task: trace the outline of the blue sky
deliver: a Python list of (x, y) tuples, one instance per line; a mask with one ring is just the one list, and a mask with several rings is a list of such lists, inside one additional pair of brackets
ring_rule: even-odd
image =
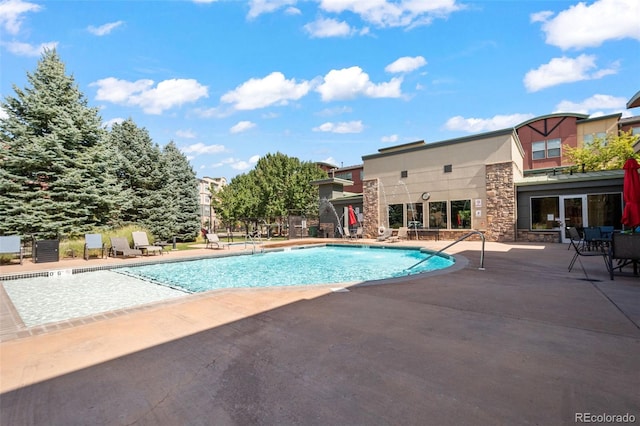
[(636, 0), (559, 1), (355, 0), (149, 1), (9, 1), (0, 1), (0, 96), (14, 95), (13, 86), (26, 87), (26, 73), (34, 71), (43, 48), (55, 48), (92, 107), (98, 107), (105, 126), (130, 117), (161, 146), (173, 140), (189, 158), (198, 176), (230, 178), (250, 170), (260, 156), (278, 151), (307, 161), (322, 161), (345, 166), (362, 163), (361, 157), (384, 147), (420, 140), (432, 142), (510, 127), (533, 117), (561, 111), (600, 115), (622, 112), (625, 116), (638, 115), (640, 111), (625, 109), (625, 104), (640, 88), (640, 3)]

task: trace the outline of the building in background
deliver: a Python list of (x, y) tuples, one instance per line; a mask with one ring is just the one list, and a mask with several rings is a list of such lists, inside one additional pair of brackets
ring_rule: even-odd
[(206, 177), (199, 179), (199, 189), (201, 225), (205, 229), (213, 231), (217, 229), (219, 224), (214, 210), (211, 206), (211, 200), (214, 194), (219, 191), (225, 186), (227, 185), (227, 180), (223, 177), (213, 178), (204, 176)]

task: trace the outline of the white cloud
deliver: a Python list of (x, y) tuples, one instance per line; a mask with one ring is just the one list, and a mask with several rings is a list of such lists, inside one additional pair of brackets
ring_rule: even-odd
[(123, 21), (118, 21), (109, 23), (102, 25), (98, 27), (91, 26), (87, 27), (87, 31), (95, 35), (100, 36), (108, 35), (111, 31), (120, 26), (125, 22)]
[(250, 110), (262, 108), (274, 105), (287, 105), (290, 100), (298, 100), (307, 94), (311, 88), (311, 83), (307, 81), (303, 81), (298, 84), (295, 79), (286, 80), (283, 74), (279, 72), (274, 72), (261, 79), (252, 78), (234, 89), (226, 93), (220, 98), (221, 102), (233, 104), (233, 107), (238, 110)]
[(343, 100), (355, 98), (359, 96), (364, 96), (374, 98), (397, 98), (401, 96), (401, 84), (403, 80), (399, 77), (393, 78), (388, 82), (376, 84), (370, 81), (369, 75), (363, 71), (359, 66), (352, 67), (339, 70), (331, 70), (324, 78), (324, 82), (317, 87), (316, 91), (320, 93), (323, 101)]
[(594, 112), (599, 112), (601, 116), (603, 111), (611, 113), (625, 111), (627, 99), (623, 97), (615, 97), (610, 95), (596, 94), (588, 98), (587, 98), (580, 102), (574, 102), (566, 100), (561, 101), (556, 107), (556, 112), (570, 112), (588, 114), (594, 114)]
[(19, 33), (22, 23), (24, 14), (30, 12), (37, 12), (41, 10), (41, 6), (36, 4), (18, 0), (8, 0), (0, 3), (0, 26), (8, 33), (14, 35)]
[(285, 14), (290, 15), (300, 15), (302, 14), (301, 10), (295, 7), (289, 7), (285, 9)]
[(2, 42), (2, 45), (6, 47), (8, 51), (16, 55), (22, 56), (37, 57), (42, 55), (45, 50), (52, 50), (56, 48), (59, 42), (53, 42), (43, 43), (39, 45), (32, 45), (27, 43), (17, 42)]
[(371, 0), (367, 1), (357, 0), (320, 0), (320, 8), (327, 12), (338, 13), (349, 11), (359, 15), (363, 20), (379, 27), (391, 27), (404, 26), (409, 28), (430, 23), (434, 17), (445, 17), (463, 7), (456, 4), (454, 0), (406, 0), (400, 3), (392, 2), (385, 0)]
[(239, 133), (244, 132), (256, 126), (256, 124), (250, 121), (241, 121), (236, 124), (230, 128), (230, 132), (233, 133)]
[(326, 163), (335, 166), (333, 167), (337, 167), (338, 163), (333, 157), (329, 157), (321, 161), (322, 163)]
[(118, 117), (109, 120), (103, 123), (103, 127), (109, 129), (115, 124), (120, 124), (124, 122), (125, 120), (124, 118)]
[(427, 62), (424, 57), (420, 56), (412, 57), (402, 57), (390, 64), (385, 67), (385, 71), (391, 73), (405, 73), (410, 72), (425, 66)]
[(316, 115), (321, 116), (333, 116), (353, 112), (352, 108), (347, 106), (336, 106), (338, 107), (328, 108), (324, 109), (318, 112)]
[(119, 104), (138, 106), (142, 108), (145, 113), (152, 114), (160, 114), (164, 111), (184, 104), (194, 102), (203, 97), (208, 97), (208, 88), (202, 85), (193, 79), (175, 79), (165, 80), (157, 84), (155, 88), (151, 87), (155, 83), (151, 80), (140, 80), (131, 82), (110, 77), (90, 84), (98, 87), (96, 99), (102, 101), (106, 101)]
[(177, 130), (176, 132), (176, 136), (183, 138), (190, 139), (195, 138), (197, 135), (190, 129), (186, 130)]
[(190, 145), (181, 149), (182, 152), (186, 153), (209, 154), (214, 154), (223, 152), (227, 151), (224, 145), (206, 145), (200, 142), (195, 144)]
[[(251, 0), (249, 4), (250, 5), (250, 9), (247, 16), (248, 19), (253, 19), (264, 13), (271, 13), (281, 8), (292, 5), (296, 4), (297, 0)], [(287, 11), (290, 9), (288, 7)]]
[(228, 165), (235, 170), (242, 171), (250, 169), (260, 158), (259, 154), (254, 156), (250, 157), (248, 161), (241, 160), (233, 158), (229, 158), (225, 159), (220, 162), (213, 165), (213, 167), (219, 167), (224, 165)]
[(332, 19), (319, 18), (315, 21), (305, 25), (304, 29), (309, 33), (311, 37), (316, 38), (342, 37), (346, 37), (352, 34), (353, 31), (349, 24), (344, 21), (339, 21)]
[(543, 22), (542, 29), (546, 36), (546, 43), (565, 49), (592, 47), (600, 46), (604, 41), (631, 38), (640, 41), (640, 3), (636, 0), (598, 0), (589, 5), (580, 2), (561, 12), (556, 16), (552, 18), (550, 13), (542, 12), (532, 15), (532, 21), (534, 17), (539, 21)]
[(361, 120), (357, 120), (359, 121), (341, 122), (336, 123), (330, 122), (326, 122), (319, 126), (312, 129), (313, 131), (318, 132), (327, 132), (344, 134), (347, 133), (361, 133), (364, 127)]
[(604, 76), (616, 73), (617, 64), (613, 64), (611, 68), (596, 70), (596, 56), (583, 54), (575, 58), (564, 57), (554, 58), (547, 64), (542, 65), (537, 69), (528, 71), (524, 78), (524, 84), (528, 92), (534, 92), (549, 87), (561, 84), (585, 80), (598, 79)]
[(381, 138), (381, 142), (390, 143), (388, 142), (393, 143), (397, 142), (399, 138), (397, 134), (392, 134), (394, 135), (384, 136)]
[(465, 118), (461, 116), (456, 116), (448, 119), (444, 127), (449, 130), (460, 131), (464, 131), (474, 133), (498, 130), (512, 127), (534, 117), (534, 114), (512, 114), (510, 115), (497, 115), (491, 118), (486, 119), (476, 118)]

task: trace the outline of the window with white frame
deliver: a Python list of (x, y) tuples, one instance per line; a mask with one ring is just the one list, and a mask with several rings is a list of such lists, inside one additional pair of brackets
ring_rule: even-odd
[(538, 141), (532, 143), (532, 159), (536, 160), (539, 159), (552, 158), (561, 156), (561, 139), (557, 138), (558, 139), (551, 139), (544, 141)]

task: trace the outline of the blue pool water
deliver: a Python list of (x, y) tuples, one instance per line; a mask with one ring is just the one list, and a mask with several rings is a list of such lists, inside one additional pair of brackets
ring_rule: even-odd
[[(253, 255), (245, 255), (121, 268), (115, 270), (193, 292), (200, 292), (215, 289), (253, 287), (267, 287), (369, 281), (407, 275), (407, 269), (431, 254), (415, 249), (402, 249), (366, 247), (324, 246), (325, 247), (299, 248)], [(435, 256), (412, 269), (411, 274), (447, 268), (455, 263), (452, 258)]]

